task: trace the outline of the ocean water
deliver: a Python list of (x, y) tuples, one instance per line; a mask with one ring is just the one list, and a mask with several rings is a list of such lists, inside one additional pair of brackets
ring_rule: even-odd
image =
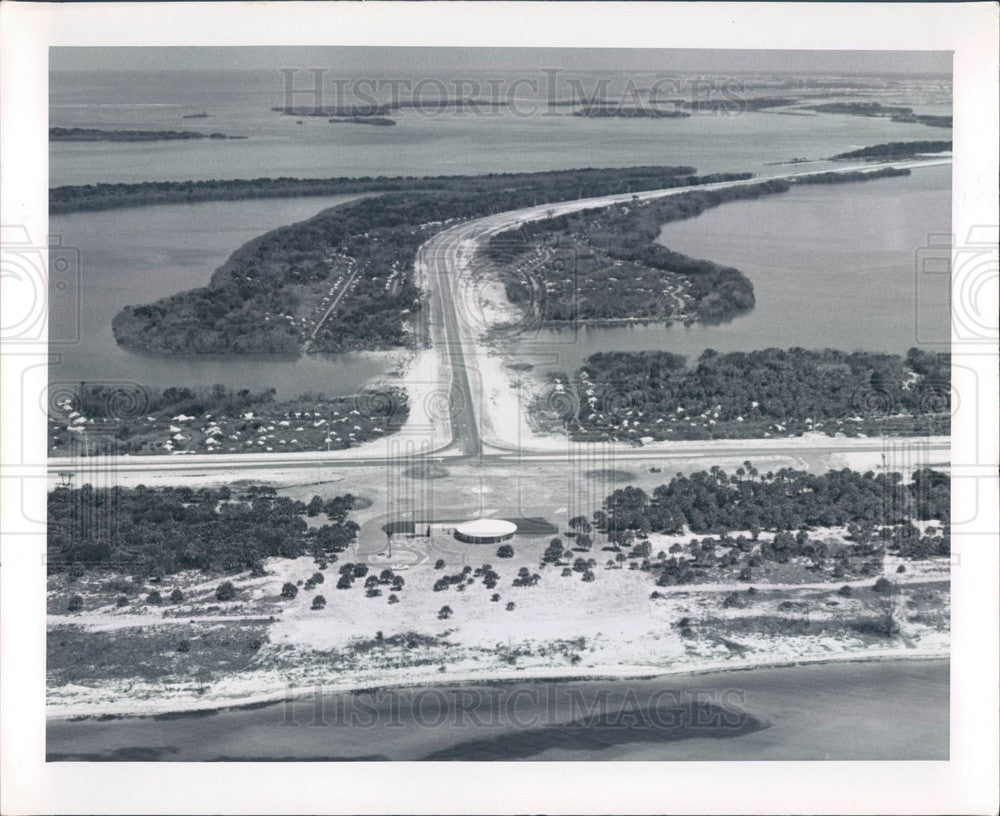
[[(517, 111), (402, 110), (391, 113), (398, 124), (392, 127), (328, 123), (326, 117), (305, 117), (301, 120), (270, 110), (284, 104), (284, 77), (279, 71), (52, 72), (50, 80), (50, 126), (187, 130), (249, 136), (246, 140), (145, 143), (53, 143), (50, 152), (50, 185), (287, 176), (309, 177), (464, 174), (535, 171), (570, 168), (678, 164), (695, 166), (699, 172), (762, 171), (768, 164), (796, 158), (823, 159), (848, 150), (883, 142), (951, 138), (949, 130), (874, 118), (758, 112), (733, 115), (701, 113), (686, 119), (622, 119), (567, 116), (564, 108), (548, 108), (535, 97), (518, 102)], [(929, 89), (891, 86), (864, 99), (915, 105), (922, 111), (947, 113), (950, 103), (935, 83)], [(520, 75), (469, 72), (474, 82), (495, 79), (507, 90)], [(296, 87), (311, 86), (311, 78), (301, 70), (295, 79)], [(337, 103), (329, 76), (324, 104)], [(186, 114), (209, 112), (207, 119), (183, 119)], [(294, 104), (312, 104), (312, 96), (297, 96)], [(527, 74), (538, 83), (544, 96), (544, 76)], [(432, 87), (423, 96), (433, 99), (440, 93)]]
[(695, 676), (640, 680), (541, 682), (494, 685), (443, 685), (431, 688), (318, 696), (265, 706), (203, 714), (105, 720), (49, 721), (47, 728), (48, 761), (149, 759), (174, 761), (257, 760), (947, 760), (949, 753), (949, 662), (900, 660), (876, 663), (849, 663), (711, 673)]

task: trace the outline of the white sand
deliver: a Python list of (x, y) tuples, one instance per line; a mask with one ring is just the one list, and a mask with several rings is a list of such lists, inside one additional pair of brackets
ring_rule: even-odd
[[(948, 650), (947, 630), (910, 622), (902, 636), (872, 643), (856, 636), (729, 634), (743, 651), (735, 652), (710, 635), (715, 620), (806, 614), (777, 608), (780, 601), (791, 598), (807, 602), (811, 621), (871, 613), (871, 598), (843, 598), (833, 594), (838, 584), (757, 585), (759, 594), (747, 609), (723, 608), (722, 601), (730, 591), (746, 591), (744, 583), (657, 588), (649, 574), (636, 570), (598, 568), (595, 582), (583, 583), (578, 573), (563, 578), (560, 567), (536, 568), (542, 579), (536, 587), (512, 588), (511, 579), (528, 556), (522, 548), (513, 563), (492, 557), (492, 552), (476, 551), (502, 575), (497, 587), (490, 591), (478, 580), (464, 591), (432, 592), (430, 586), (442, 573), (427, 562), (399, 572), (407, 581), (396, 605), (387, 604), (388, 588), (380, 598), (365, 598), (361, 580), (348, 590), (335, 589), (336, 570), (327, 570), (325, 584), (282, 603), (268, 631), (269, 641), (249, 670), (209, 681), (170, 679), (161, 683), (130, 679), (49, 689), (49, 716), (140, 714), (245, 704), (297, 694), (399, 685), (450, 684), (479, 680), (582, 677), (632, 677), (833, 660), (944, 656)], [(190, 621), (188, 614), (170, 622), (151, 614), (51, 615), (49, 624), (74, 623), (95, 631), (134, 626), (175, 626)], [(267, 578), (236, 582), (243, 591), (249, 586), (257, 602), (276, 595), (284, 581), (307, 577), (316, 569), (309, 559), (272, 560)], [(449, 644), (353, 652), (352, 640), (372, 640), (380, 630), (385, 637), (412, 632), (443, 638)], [(894, 574), (894, 563), (886, 563), (903, 591), (948, 578), (945, 564), (937, 563), (937, 572)], [(249, 601), (238, 614), (198, 618), (207, 625), (262, 617), (262, 608)], [(691, 617), (698, 636), (686, 639), (676, 626), (681, 617)], [(314, 594), (324, 594), (327, 608), (315, 612), (310, 607)], [(439, 620), (438, 611), (446, 604), (454, 611), (449, 619)], [(515, 650), (520, 653), (513, 666), (503, 657)], [(875, 582), (870, 578), (849, 583), (860, 588)], [(354, 655), (349, 669), (340, 668), (345, 655)], [(838, 607), (827, 607), (821, 598), (837, 598)], [(489, 600), (495, 591), (502, 597), (498, 603)], [(701, 620), (708, 626), (703, 636), (699, 629)], [(654, 588), (665, 597), (651, 599)], [(444, 573), (460, 569), (452, 562)]]

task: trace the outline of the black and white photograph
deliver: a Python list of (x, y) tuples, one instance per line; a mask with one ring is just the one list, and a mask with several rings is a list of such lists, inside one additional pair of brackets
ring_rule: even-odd
[[(914, 9), (914, 47), (872, 47), (866, 9), (841, 4), (819, 12), (848, 33), (777, 46), (752, 39), (769, 4), (750, 4), (735, 38), (721, 4), (689, 4), (708, 30), (670, 4), (363, 4), (300, 4), (265, 3), (254, 30), (238, 4), (191, 4), (221, 36), (185, 38), (184, 4), (92, 4), (45, 9), (86, 24), (49, 23), (30, 72), (41, 98), (19, 109), (12, 69), (28, 74), (26, 56), (5, 65), (3, 255), (5, 716), (23, 717), (8, 680), (21, 670), (31, 703), (32, 762), (77, 780), (128, 767), (180, 786), (193, 762), (251, 778), (299, 767), (323, 787), (368, 771), (395, 797), (426, 769), (444, 781), (474, 762), (484, 775), (526, 760), (549, 782), (533, 812), (633, 807), (638, 791), (588, 803), (586, 787), (617, 774), (700, 774), (681, 800), (648, 790), (645, 809), (740, 812), (751, 803), (707, 792), (709, 767), (752, 780), (792, 762), (932, 777), (941, 768), (940, 801), (906, 792), (877, 812), (989, 812), (996, 795), (997, 300), (995, 4), (955, 4), (954, 30), (929, 25), (945, 3)], [(4, 812), (193, 812), (130, 785), (116, 805), (65, 789), (11, 798)], [(665, 33), (591, 45), (555, 31), (518, 40), (516, 32), (576, 6), (576, 15), (654, 21)], [(833, 806), (791, 786), (785, 803), (746, 812), (817, 812)], [(248, 787), (214, 812), (261, 812)], [(944, 775), (967, 759), (979, 763), (960, 786)], [(32, 668), (14, 666), (18, 644), (33, 644)], [(141, 26), (158, 15), (172, 21), (161, 38)], [(525, 812), (499, 792), (490, 812)], [(465, 14), (476, 37), (449, 41)], [(321, 806), (299, 790), (290, 813)], [(458, 812), (427, 798), (418, 812)], [(970, 83), (969, 64), (995, 69)], [(350, 799), (322, 807), (360, 813)]]

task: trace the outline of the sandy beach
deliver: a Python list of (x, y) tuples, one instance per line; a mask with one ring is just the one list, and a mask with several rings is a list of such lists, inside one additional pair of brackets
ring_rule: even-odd
[[(329, 582), (288, 602), (277, 597), (283, 583), (316, 571), (311, 559), (269, 560), (266, 577), (236, 579), (241, 601), (214, 605), (214, 582), (196, 574), (176, 576), (188, 600), (169, 609), (96, 607), (77, 614), (49, 614), (50, 668), (49, 717), (140, 715), (223, 708), (311, 694), (366, 689), (524, 679), (647, 677), (829, 661), (937, 657), (948, 654), (948, 564), (940, 559), (898, 576), (891, 558), (884, 569), (897, 581), (896, 609), (905, 609), (897, 635), (878, 634), (871, 626), (884, 612), (884, 600), (870, 591), (874, 579), (839, 582), (758, 583), (750, 596), (745, 583), (723, 583), (657, 588), (647, 573), (625, 569), (600, 569), (593, 583), (561, 575), (558, 568), (542, 569), (536, 587), (510, 587), (510, 578), (522, 564), (536, 563), (545, 541), (520, 546), (513, 564), (501, 564), (489, 550), (480, 554), (500, 573), (499, 598), (478, 583), (462, 591), (431, 592), (433, 580), (458, 568), (467, 556), (435, 540), (400, 542), (400, 560), (409, 562), (411, 554), (430, 556), (395, 570), (406, 579), (397, 604), (386, 604), (385, 597), (365, 598), (363, 589), (337, 590)], [(115, 655), (116, 677), (105, 673), (96, 655)], [(243, 652), (242, 639), (258, 639), (262, 645), (253, 655)], [(323, 610), (311, 609), (312, 596), (322, 593), (328, 602)], [(735, 593), (750, 600), (735, 607), (726, 599)], [(63, 655), (58, 644), (65, 638), (75, 651)], [(193, 644), (189, 653), (176, 652), (181, 639)], [(854, 591), (850, 598), (837, 591), (846, 582)], [(434, 569), (440, 555), (450, 561), (445, 569)], [(445, 605), (452, 611), (445, 620), (439, 614)], [(231, 663), (240, 654), (238, 671)]]

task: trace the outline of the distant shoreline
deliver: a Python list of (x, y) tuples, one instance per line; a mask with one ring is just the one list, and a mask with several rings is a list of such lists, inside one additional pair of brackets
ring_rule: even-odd
[(75, 128), (53, 127), (49, 129), (50, 142), (132, 142), (181, 141), (207, 139), (216, 140), (244, 140), (247, 136), (233, 136), (220, 133), (212, 133), (208, 134), (195, 131), (178, 131), (168, 130), (156, 131), (134, 130), (108, 130), (89, 128)]
[(364, 124), (375, 126), (393, 126), (397, 124), (395, 120), (385, 117), (366, 117), (352, 116), (354, 117), (331, 118), (327, 119), (329, 123), (341, 123)]
[(389, 192), (429, 192), (463, 190), (477, 193), (477, 185), (487, 179), (495, 191), (505, 185), (546, 178), (556, 180), (579, 176), (623, 175), (634, 193), (654, 189), (682, 176), (694, 176), (696, 168), (688, 166), (653, 166), (642, 165), (626, 168), (584, 168), (523, 173), (460, 174), (425, 176), (302, 178), (278, 178), (232, 179), (197, 181), (154, 181), (131, 183), (99, 183), (91, 185), (66, 185), (49, 188), (49, 214), (53, 215), (85, 211), (90, 212), (163, 204), (176, 204), (257, 199), (307, 197)]

